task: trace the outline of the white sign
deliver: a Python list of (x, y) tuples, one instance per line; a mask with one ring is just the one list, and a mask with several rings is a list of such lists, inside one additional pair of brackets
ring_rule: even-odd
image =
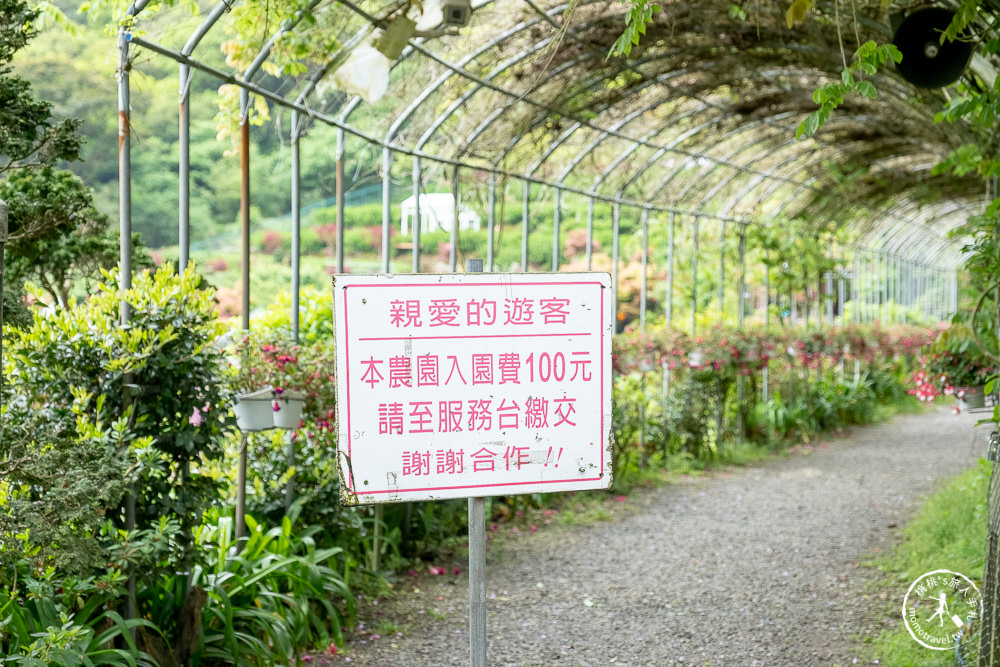
[(334, 277), (337, 370), (338, 444), (342, 503), (359, 504), (607, 488), (611, 482), (611, 345), (613, 325), (610, 275), (605, 273), (479, 274), (345, 276)]

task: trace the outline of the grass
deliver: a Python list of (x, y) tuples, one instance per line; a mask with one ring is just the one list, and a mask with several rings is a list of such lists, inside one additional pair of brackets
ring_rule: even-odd
[(878, 659), (878, 664), (899, 667), (940, 667), (956, 665), (953, 651), (933, 651), (918, 644), (909, 634), (900, 616), (901, 598), (910, 583), (926, 572), (937, 569), (946, 569), (964, 574), (975, 582), (982, 582), (987, 528), (987, 494), (992, 463), (983, 461), (978, 467), (968, 470), (949, 482), (927, 500), (904, 531), (902, 542), (888, 555), (873, 562), (884, 574), (880, 587), (889, 591), (885, 612), (888, 628), (870, 642), (868, 665)]

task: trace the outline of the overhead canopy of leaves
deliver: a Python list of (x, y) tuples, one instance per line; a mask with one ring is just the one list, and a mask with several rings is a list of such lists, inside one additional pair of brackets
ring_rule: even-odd
[[(349, 154), (370, 155), (376, 170), (380, 152), (365, 137), (383, 139), (403, 151), (417, 151), (461, 162), (462, 196), (487, 201), (485, 171), (502, 170), (512, 180), (524, 175), (609, 201), (616, 198), (628, 206), (673, 208), (686, 216), (717, 215), (741, 221), (805, 215), (856, 227), (863, 243), (909, 253), (917, 260), (960, 264), (961, 244), (946, 235), (981, 207), (982, 183), (970, 173), (932, 172), (929, 167), (974, 137), (965, 124), (936, 124), (933, 117), (948, 104), (943, 91), (918, 89), (898, 78), (892, 65), (900, 56), (891, 46), (890, 12), (903, 7), (882, 2), (858, 3), (683, 1), (487, 3), (477, 7), (468, 26), (432, 34), (393, 66), (388, 94), (375, 104), (361, 104), (329, 85), (328, 74), (360, 38), (418, 4), (377, 2), (364, 4), (363, 13), (341, 5), (250, 1), (212, 27), (228, 36), (224, 49), (235, 77), (243, 77), (252, 62), (264, 63), (250, 75), (256, 84), (287, 100), (302, 99), (309, 107), (353, 128), (345, 137)], [(450, 179), (452, 167), (424, 159), (422, 181)], [(251, 95), (256, 114), (277, 120), (275, 100)], [(392, 179), (407, 188), (409, 161), (395, 160)], [(924, 243), (901, 243), (907, 229), (920, 229)], [(227, 115), (239, 113), (236, 94), (223, 99)], [(136, 19), (156, 42), (156, 22)], [(851, 188), (842, 188), (838, 174), (851, 174)]]
[(36, 34), (31, 24), (39, 14), (25, 0), (0, 0), (0, 174), (18, 166), (37, 164), (51, 164), (59, 160), (73, 160), (78, 157), (81, 141), (77, 133), (79, 121), (70, 119), (57, 122), (52, 117), (50, 103), (34, 98), (29, 83), (11, 72), (10, 59)]
[[(55, 426), (42, 430), (10, 428), (5, 435), (0, 462), (8, 451), (16, 464), (5, 479), (27, 485), (22, 492), (30, 495), (33, 471), (45, 460), (51, 442), (59, 442), (51, 470), (67, 467), (76, 447), (93, 446), (97, 470), (86, 474), (96, 486), (106, 475), (133, 482), (137, 499), (136, 514), (139, 527), (154, 526), (162, 516), (175, 517), (188, 536), (217, 492), (217, 481), (196, 472), (199, 464), (222, 456), (222, 439), (233, 426), (229, 413), (230, 397), (221, 385), (224, 352), (214, 344), (222, 327), (216, 317), (212, 295), (192, 266), (179, 276), (167, 268), (135, 275), (132, 289), (122, 293), (110, 274), (98, 294), (78, 307), (35, 311), (31, 327), (14, 333), (5, 347), (5, 406), (13, 406), (4, 422), (21, 422), (12, 415), (30, 411)], [(81, 495), (79, 501), (102, 507), (122, 526), (125, 514), (112, 496), (102, 506), (94, 496)], [(129, 327), (119, 325), (119, 308), (123, 297), (132, 306)], [(176, 546), (184, 547), (183, 535)]]
[[(47, 167), (37, 169), (22, 169), (12, 172), (7, 179), (0, 181), (0, 199), (8, 203), (10, 240), (5, 248), (7, 279), (19, 286), (29, 279), (47, 292), (52, 300), (65, 306), (69, 303), (73, 280), (96, 280), (101, 270), (113, 268), (119, 261), (119, 236), (106, 217), (95, 209), (92, 191), (78, 178), (69, 172)], [(134, 251), (137, 268), (152, 265), (136, 237)]]

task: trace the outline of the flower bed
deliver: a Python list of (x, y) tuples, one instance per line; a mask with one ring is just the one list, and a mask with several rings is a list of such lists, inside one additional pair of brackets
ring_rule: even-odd
[(768, 331), (760, 329), (736, 330), (729, 327), (714, 327), (704, 334), (693, 336), (671, 329), (662, 329), (651, 332), (628, 331), (614, 338), (613, 365), (616, 372), (622, 375), (662, 367), (672, 370), (683, 368), (724, 372), (735, 371), (745, 375), (778, 362), (804, 368), (815, 368), (824, 363), (838, 363), (842, 360), (858, 360), (869, 363), (880, 358), (890, 359), (915, 352), (933, 341), (937, 332), (926, 327), (900, 325), (889, 327), (852, 325), (815, 332), (785, 329)]

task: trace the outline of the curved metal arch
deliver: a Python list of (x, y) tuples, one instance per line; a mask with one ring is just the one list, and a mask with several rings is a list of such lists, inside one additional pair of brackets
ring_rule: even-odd
[[(182, 272), (187, 266), (189, 261), (190, 243), (190, 117), (189, 113), (190, 89), (193, 76), (190, 66), (184, 63), (179, 63), (178, 142), (178, 242), (179, 252), (178, 265)], [(181, 50), (182, 55), (190, 57), (202, 40), (223, 14), (233, 5), (225, 0), (221, 0), (187, 40)]]
[[(609, 128), (586, 127), (590, 130), (599, 130), (600, 137), (581, 152), (588, 154), (595, 150), (599, 145), (612, 136), (632, 121), (640, 117), (645, 113), (672, 101), (682, 99), (672, 95), (661, 99), (654, 104), (642, 108), (639, 112), (634, 111), (627, 113), (624, 119), (628, 122), (617, 121)], [(570, 162), (575, 168), (587, 155), (579, 155), (578, 158), (574, 158)], [(599, 85), (607, 80), (603, 77), (594, 77), (590, 85)], [(635, 94), (650, 87), (652, 83), (646, 82), (635, 91)], [(516, 147), (516, 142), (512, 142), (505, 150), (504, 157)], [(536, 127), (548, 119), (543, 119), (531, 127)], [(620, 100), (624, 102), (628, 100), (631, 96)], [(577, 126), (582, 126), (582, 122), (577, 121)], [(702, 110), (709, 107), (709, 105), (703, 105)], [(634, 142), (634, 138), (628, 141)]]
[[(619, 191), (619, 193), (625, 192), (650, 168), (659, 163), (659, 159), (660, 155), (654, 155), (644, 164), (637, 169), (635, 174), (625, 183)], [(699, 132), (708, 124), (715, 122), (716, 118), (714, 118), (692, 129), (692, 134), (685, 138), (690, 138), (695, 133)], [(748, 124), (740, 125), (739, 128), (751, 129), (757, 126), (758, 122), (755, 121)], [(733, 171), (730, 178), (736, 178), (740, 176), (740, 172)], [(659, 192), (663, 186), (653, 188), (653, 192)], [(646, 195), (646, 201), (651, 203), (653, 197)], [(681, 197), (678, 196), (670, 198), (677, 202)], [(728, 136), (735, 136), (735, 132), (732, 130)], [(758, 178), (767, 178), (762, 175), (758, 175)], [(704, 214), (710, 217), (714, 214)]]
[[(604, 130), (581, 118), (539, 102), (526, 95), (517, 100), (547, 111), (553, 112), (563, 117), (580, 122), (583, 127), (597, 131)], [(448, 69), (457, 70), (456, 65), (420, 46), (415, 48), (429, 58)], [(465, 77), (476, 82), (501, 94), (511, 96), (510, 92), (482, 79), (482, 78), (465, 71)], [(617, 132), (610, 132), (610, 135), (625, 141), (639, 141), (635, 138), (627, 136)], [(739, 165), (728, 165), (720, 164), (720, 165), (752, 173), (756, 171)], [(681, 151), (675, 149), (675, 151), (688, 157), (705, 157), (697, 153)], [(645, 147), (655, 149), (660, 147), (655, 145), (649, 145)], [(714, 162), (719, 161), (706, 157), (704, 158)], [(772, 178), (779, 179), (782, 177), (772, 176)]]
[[(728, 183), (734, 180), (739, 178), (739, 172), (736, 172), (731, 175), (727, 176), (723, 182), (724, 183)], [(753, 177), (755, 184), (757, 184), (752, 187), (756, 187), (765, 178), (759, 175)], [(694, 99), (698, 99), (693, 95), (683, 95), (677, 99), (683, 99), (687, 98)], [(775, 189), (779, 189), (784, 186), (778, 184), (774, 184), (769, 187), (773, 190)], [(588, 197), (592, 202), (594, 200), (590, 195), (595, 193), (581, 193), (581, 194)], [(563, 184), (563, 180), (561, 180), (556, 183), (557, 189), (561, 188)], [(788, 205), (788, 202), (794, 201), (795, 197), (793, 196), (786, 200), (786, 205)], [(799, 157), (794, 157), (789, 159), (794, 162), (798, 162)], [(413, 154), (416, 158), (416, 156), (413, 152), (401, 151), (405, 154)], [(438, 160), (447, 164), (452, 162), (445, 160)], [(338, 128), (338, 133), (343, 132), (343, 128)], [(732, 204), (735, 206), (740, 203), (738, 200)], [(567, 188), (566, 191), (569, 192), (574, 192), (574, 190)], [(555, 149), (550, 148), (550, 153), (553, 153)], [(351, 132), (357, 136), (362, 136), (362, 135)], [(716, 187), (717, 188), (723, 184), (719, 183)], [(392, 150), (397, 150), (394, 146)], [(691, 187), (689, 184), (687, 187)], [(631, 204), (625, 204), (628, 205), (633, 205)], [(666, 210), (671, 210), (669, 209), (663, 209)], [(493, 173), (498, 173), (494, 171)]]
[[(623, 151), (613, 160), (609, 164), (593, 182), (590, 188), (591, 193), (598, 194), (598, 188), (617, 167), (635, 152), (641, 145), (637, 143), (628, 147)], [(654, 129), (651, 135), (655, 135), (665, 131), (665, 127), (661, 126), (660, 128)], [(620, 193), (614, 197), (614, 201), (621, 201)], [(707, 124), (714, 121), (706, 121)]]
[[(731, 215), (732, 209), (745, 198), (749, 196), (750, 192), (764, 182), (763, 177), (758, 176), (756, 181), (751, 182), (747, 187), (730, 198), (727, 205), (724, 209), (726, 215)], [(790, 156), (783, 162), (778, 165), (778, 167), (784, 167), (802, 160), (808, 160), (815, 155), (814, 151), (803, 150), (798, 152), (790, 153)], [(761, 204), (761, 196), (758, 196), (758, 204)], [(803, 171), (797, 167), (792, 171)]]
[[(916, 225), (908, 224), (909, 221), (894, 217), (885, 216), (879, 221), (889, 226), (879, 230), (879, 234), (868, 241), (874, 247), (878, 247), (886, 251), (894, 252), (900, 256), (923, 260), (929, 254), (922, 251), (922, 246), (936, 245), (934, 252), (929, 253), (931, 257), (944, 255), (943, 251), (948, 245), (948, 239), (923, 233), (925, 230)], [(906, 247), (905, 253), (901, 250)], [(915, 237), (919, 243), (914, 241)]]
[[(605, 133), (595, 139), (575, 156), (560, 176), (560, 182), (564, 181), (580, 162), (590, 155), (608, 138), (609, 134)], [(639, 148), (639, 144), (633, 144), (617, 158), (611, 164), (589, 188), (592, 193), (597, 194), (597, 188), (606, 178), (612, 168), (616, 167), (633, 152)], [(671, 101), (670, 99), (658, 101), (653, 105), (635, 111), (621, 120), (622, 125), (628, 123), (647, 112)], [(686, 119), (707, 108), (703, 106), (688, 113), (680, 118)], [(666, 130), (665, 125), (653, 131), (650, 136)], [(666, 147), (656, 150), (657, 153), (666, 152)]]
[[(935, 247), (935, 252), (931, 255), (943, 255), (945, 249), (951, 245), (947, 237), (937, 234), (926, 226), (914, 224), (910, 221), (886, 216), (885, 221), (893, 220), (893, 224), (886, 230), (882, 230), (880, 241), (882, 246), (903, 256), (916, 257), (919, 249), (914, 240), (916, 238), (925, 245)], [(922, 252), (920, 256), (924, 256), (927, 254)]]
[[(403, 124), (409, 121), (412, 116), (423, 104), (428, 98), (436, 92), (450, 79), (455, 76), (461, 76), (460, 72), (454, 69), (449, 69), (444, 72), (431, 84), (424, 88), (404, 110), (396, 116), (386, 133), (384, 140), (386, 144), (390, 143)], [(521, 23), (516, 25), (512, 28), (461, 59), (455, 64), (464, 71), (465, 65), (477, 59), (486, 52), (512, 36), (530, 28), (534, 25)], [(505, 63), (490, 73), (486, 80), (491, 80), (493, 76), (504, 71), (510, 66)], [(427, 141), (422, 135), (420, 145)], [(551, 43), (552, 37), (542, 41)]]
[[(510, 103), (497, 107), (471, 132), (467, 135), (465, 140), (459, 145), (458, 158), (467, 154), (474, 142), (485, 132), (512, 106), (517, 103), (518, 99), (511, 99)], [(493, 162), (493, 167), (497, 168), (506, 158), (522, 137), (513, 137), (498, 157)], [(535, 122), (528, 127), (528, 131), (532, 131), (548, 121), (548, 117), (537, 116)], [(555, 70), (556, 74), (577, 65), (580, 61), (568, 61)], [(479, 92), (482, 87), (478, 85), (473, 92)], [(580, 128), (580, 123), (575, 123), (576, 128)]]
[[(242, 74), (237, 74), (237, 78), (249, 83), (270, 56), (273, 47), (277, 40), (289, 32), (303, 19), (307, 12), (312, 10), (322, 0), (310, 0), (307, 8), (297, 10), (293, 16), (281, 22), (278, 28), (261, 49), (255, 58)], [(249, 92), (247, 88), (240, 86), (241, 96), (241, 123), (248, 122), (249, 106)]]
[[(699, 203), (699, 208), (704, 208), (710, 200), (724, 188), (733, 183), (740, 175), (735, 173), (727, 176), (705, 193)], [(774, 137), (764, 136), (755, 141), (740, 145), (738, 149), (727, 155), (727, 159), (733, 157), (749, 149), (754, 148), (760, 144), (771, 141)], [(690, 183), (683, 191), (676, 196), (681, 199), (695, 183)], [(778, 166), (784, 166), (788, 161), (781, 161)], [(754, 183), (760, 184), (759, 180)], [(761, 177), (754, 177), (758, 179)]]
[[(783, 184), (786, 185), (795, 185), (801, 189), (807, 189), (812, 187), (812, 184), (785, 178), (775, 178), (770, 176), (769, 172), (763, 172), (756, 175), (774, 184), (775, 189)], [(651, 191), (658, 192), (665, 188), (681, 173), (685, 170), (687, 164), (683, 163), (653, 187)], [(711, 216), (712, 214), (705, 213), (702, 215)], [(736, 171), (736, 176), (740, 173)]]
[[(575, 168), (609, 138), (611, 132), (605, 131), (579, 151), (569, 162), (567, 166), (560, 175), (558, 182), (563, 182)], [(632, 111), (612, 126), (611, 130), (619, 129), (648, 113), (662, 106), (678, 99), (673, 97), (658, 98), (651, 104)], [(685, 112), (678, 120), (685, 120), (711, 107), (703, 103), (700, 107)], [(665, 124), (658, 129), (646, 136), (652, 137), (668, 129)], [(655, 152), (665, 152), (670, 148), (662, 147)], [(636, 150), (641, 146), (635, 145), (632, 151)]]
[[(752, 142), (738, 144), (733, 150), (725, 154), (724, 159), (729, 162), (736, 156), (763, 143), (771, 141), (776, 138), (772, 135), (764, 135)], [(721, 139), (717, 141), (717, 145), (721, 145), (734, 138), (749, 131), (757, 129), (757, 122), (752, 122), (739, 125), (728, 133)], [(673, 198), (677, 199), (683, 199), (695, 184), (707, 177), (707, 172), (712, 171), (702, 167), (702, 177), (692, 177), (689, 183), (683, 186), (682, 190)], [(713, 192), (740, 176), (740, 172), (733, 172), (713, 188)], [(705, 196), (699, 206), (704, 206)], [(661, 190), (657, 187), (656, 191)]]
[[(967, 203), (943, 201), (937, 206), (925, 206), (921, 208), (917, 202), (909, 201), (898, 207), (895, 212), (911, 218), (928, 229), (930, 228), (930, 220), (933, 216), (937, 220), (945, 219), (951, 220), (960, 215), (966, 218), (972, 214)], [(964, 223), (964, 220), (959, 220), (947, 230), (940, 230), (940, 224), (934, 225), (938, 235), (943, 238), (948, 236), (951, 230)], [(911, 213), (912, 208), (918, 209)]]
[[(933, 216), (940, 215), (941, 207), (930, 207), (924, 212), (918, 211), (913, 215), (902, 217), (899, 213), (899, 207), (891, 207), (883, 212), (882, 218), (871, 221), (861, 229), (861, 233), (874, 236), (881, 233), (877, 226), (887, 221), (898, 220), (904, 223), (912, 224), (923, 229), (930, 235), (935, 236), (944, 242), (949, 242), (946, 234), (942, 232), (933, 225), (928, 224), (928, 220)], [(965, 207), (956, 203), (947, 213), (959, 211)]]

